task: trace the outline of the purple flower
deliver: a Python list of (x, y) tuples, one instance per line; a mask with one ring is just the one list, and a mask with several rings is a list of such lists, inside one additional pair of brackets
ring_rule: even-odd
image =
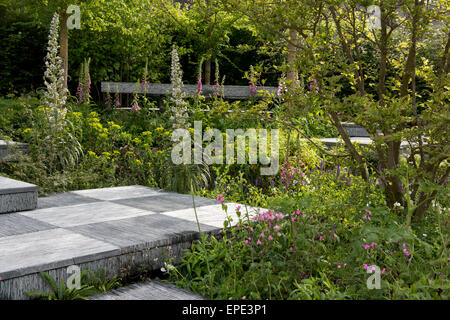
[(198, 96), (201, 94), (202, 90), (202, 80), (200, 76), (198, 80), (197, 90), (195, 95)]
[(251, 81), (249, 81), (250, 91), (250, 96), (254, 96), (256, 93), (257, 86)]
[(141, 108), (136, 100), (132, 105), (131, 109), (132, 111), (138, 113)]

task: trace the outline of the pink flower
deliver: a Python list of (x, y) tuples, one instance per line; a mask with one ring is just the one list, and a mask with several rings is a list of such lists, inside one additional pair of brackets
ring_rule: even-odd
[(289, 250), (292, 251), (295, 249), (292, 247), (290, 247)]
[(257, 242), (257, 245), (261, 245), (262, 243), (259, 239)]
[(364, 244), (364, 249), (367, 249), (365, 250), (370, 249), (370, 245), (366, 244)]
[(264, 238), (265, 236), (264, 232), (263, 231), (260, 235), (261, 238)]
[(222, 204), (224, 202), (224, 198), (223, 198), (222, 194), (219, 194), (216, 199), (217, 200)]
[(249, 241), (247, 240), (245, 240), (245, 244), (248, 245), (249, 243)]
[(270, 235), (269, 234), (268, 240), (272, 241), (273, 239), (274, 238)]
[(197, 90), (195, 95), (198, 96), (199, 96), (202, 91), (202, 80), (200, 76), (198, 80)]
[(276, 227), (275, 225), (273, 229), (276, 231), (278, 231), (282, 228), (278, 225), (276, 225)]
[(383, 268), (381, 273), (383, 274), (387, 271), (385, 270), (387, 269)]
[(323, 240), (323, 236), (320, 236), (319, 239), (319, 241), (322, 241)]
[(281, 233), (279, 231), (277, 234), (278, 237), (281, 237)]
[(241, 206), (237, 206), (236, 209), (237, 213), (239, 210), (240, 212)]
[(340, 269), (341, 267), (341, 265), (338, 265), (337, 268)]
[(364, 264), (364, 269), (368, 270), (366, 269), (368, 269), (368, 264)]
[(369, 210), (367, 209), (364, 211), (370, 215), (373, 213)]
[(374, 248), (375, 247), (375, 243), (373, 241), (371, 244), (371, 248)]

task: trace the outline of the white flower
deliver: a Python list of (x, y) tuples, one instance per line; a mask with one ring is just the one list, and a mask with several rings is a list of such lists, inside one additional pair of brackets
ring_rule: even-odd
[(175, 269), (175, 266), (169, 263), (164, 262), (164, 267), (161, 267), (161, 271), (164, 272), (169, 272)]
[(176, 47), (174, 44), (172, 51), (171, 76), (172, 91), (171, 96), (172, 94), (171, 100), (174, 105), (172, 109), (173, 115), (174, 113), (173, 120), (174, 121), (173, 126), (175, 128), (184, 128), (188, 117), (187, 110), (187, 106), (185, 100), (184, 102), (185, 95), (183, 91), (182, 72)]
[(44, 83), (47, 89), (44, 94), (43, 101), (47, 111), (47, 115), (50, 122), (55, 125), (63, 125), (57, 120), (62, 120), (65, 118), (66, 110), (65, 105), (66, 103), (68, 90), (64, 86), (64, 71), (62, 67), (62, 61), (58, 54), (59, 50), (59, 17), (58, 13), (55, 13), (52, 19), (50, 29), (47, 51), (48, 51), (45, 60), (46, 70), (44, 74)]

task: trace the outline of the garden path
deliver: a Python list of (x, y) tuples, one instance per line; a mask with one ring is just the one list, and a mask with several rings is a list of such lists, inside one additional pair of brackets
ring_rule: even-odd
[[(38, 272), (45, 271), (58, 281), (68, 277), (67, 268), (72, 265), (92, 271), (103, 269), (109, 275), (117, 275), (125, 269), (145, 264), (154, 270), (162, 267), (166, 256), (174, 257), (174, 264), (180, 259), (184, 249), (189, 248), (192, 241), (199, 238), (198, 230), (191, 196), (164, 191), (141, 186), (126, 186), (120, 187), (76, 191), (58, 194), (38, 199), (37, 210), (0, 214), (0, 299), (26, 299), (26, 291), (47, 290), (47, 286), (42, 280)], [(197, 210), (201, 231), (206, 233), (217, 234), (223, 225), (226, 215), (218, 201), (195, 196)], [(237, 222), (235, 210), (238, 204), (228, 203), (228, 214)], [(262, 209), (255, 208), (248, 208), (250, 217)], [(241, 211), (246, 212), (243, 205)]]

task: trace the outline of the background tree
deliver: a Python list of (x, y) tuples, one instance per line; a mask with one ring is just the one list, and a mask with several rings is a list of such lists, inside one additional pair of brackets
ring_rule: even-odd
[(175, 1), (158, 1), (159, 7), (167, 12), (176, 24), (188, 33), (189, 37), (195, 41), (205, 62), (203, 79), (205, 84), (211, 84), (212, 66), (212, 61), (216, 59), (221, 53), (221, 49), (228, 44), (232, 26), (237, 26), (240, 18), (236, 15), (228, 13), (221, 8), (219, 0), (192, 0), (184, 2), (183, 8), (180, 3)]
[[(367, 11), (359, 1), (304, 1), (300, 7), (296, 1), (275, 1), (268, 4), (264, 1), (243, 1), (223, 0), (227, 9), (245, 15), (263, 32), (285, 38), (288, 43), (297, 48), (288, 51), (291, 56), (295, 54), (295, 65), (304, 79), (311, 79), (310, 88), (306, 85), (296, 90), (291, 86), (288, 110), (285, 119), (292, 119), (291, 125), (295, 126), (295, 119), (318, 107), (327, 113), (343, 139), (348, 153), (353, 159), (361, 175), (368, 181), (370, 172), (377, 175), (385, 191), (389, 207), (404, 206), (408, 222), (413, 215), (420, 220), (436, 195), (436, 187), (443, 184), (448, 180), (449, 136), (447, 129), (449, 112), (448, 76), (449, 46), (449, 16), (446, 1), (436, 1), (431, 5), (424, 1), (408, 0), (400, 3), (395, 1), (366, 1), (364, 5), (377, 5), (380, 9), (380, 28), (369, 28)], [(355, 122), (365, 127), (373, 139), (378, 161), (374, 163), (352, 143), (341, 123), (343, 120)], [(437, 43), (433, 61), (427, 59), (424, 49), (429, 42)], [(401, 156), (402, 142), (408, 144), (410, 155), (406, 158)], [(294, 29), (300, 37), (295, 43), (289, 35)], [(288, 70), (293, 66), (287, 63)]]

